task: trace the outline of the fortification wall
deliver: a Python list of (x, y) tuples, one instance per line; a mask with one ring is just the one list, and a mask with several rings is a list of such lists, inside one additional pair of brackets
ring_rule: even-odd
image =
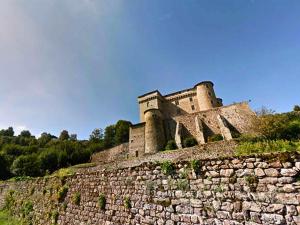
[(92, 155), (91, 162), (95, 162), (106, 163), (115, 161), (120, 160), (126, 159), (129, 152), (129, 143), (125, 143), (120, 145), (119, 145), (109, 149), (96, 153)]
[(129, 156), (132, 157), (136, 157), (143, 156), (145, 152), (145, 123), (141, 123), (136, 125), (131, 126), (129, 136)]
[(204, 132), (206, 137), (210, 136), (214, 134), (221, 134), (220, 128), (218, 124), (217, 115), (221, 115), (226, 121), (230, 128), (240, 133), (251, 133), (253, 129), (252, 124), (252, 120), (255, 119), (255, 115), (253, 111), (249, 107), (248, 102), (242, 102), (244, 103), (239, 103), (227, 106), (220, 107), (205, 111), (192, 114), (183, 115), (175, 117), (173, 121), (169, 119), (169, 123), (167, 131), (168, 131), (167, 137), (171, 137), (174, 138), (175, 130), (174, 122), (177, 121), (181, 123), (184, 127), (183, 132), (183, 137), (192, 136), (196, 137), (197, 133), (196, 129), (195, 118), (197, 115), (204, 123)]
[[(65, 179), (53, 178), (48, 179), (42, 178), (14, 183), (10, 181), (0, 193), (0, 203), (4, 199), (8, 190), (14, 190), (13, 198), (15, 202), (14, 210), (17, 216), (21, 211), (21, 205), (30, 201), (33, 205), (33, 210), (30, 214), (33, 224), (52, 224), (51, 215), (58, 215), (57, 224), (127, 225), (150, 224), (181, 225), (204, 224), (231, 224), (240, 225), (245, 224), (249, 225), (264, 224), (268, 225), (279, 224), (295, 225), (300, 223), (300, 183), (299, 179), (300, 163), (300, 158), (298, 154), (284, 155), (280, 154), (251, 157), (229, 158), (201, 160), (197, 171), (191, 169), (190, 163), (185, 161), (178, 162), (171, 167), (171, 175), (167, 175), (163, 172), (161, 164), (145, 163), (137, 167), (132, 167), (115, 170), (105, 170), (90, 172), (82, 172)], [(57, 194), (63, 185), (68, 187), (66, 196), (60, 203), (57, 199)], [(106, 199), (105, 209), (101, 209), (98, 201), (101, 193)], [(75, 204), (74, 196), (80, 196), (80, 201)]]

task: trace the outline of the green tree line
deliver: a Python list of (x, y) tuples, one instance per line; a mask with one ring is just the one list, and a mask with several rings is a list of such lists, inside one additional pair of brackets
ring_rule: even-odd
[(128, 141), (129, 137), (129, 128), (131, 124), (129, 121), (119, 120), (116, 124), (108, 126), (104, 130), (100, 129), (93, 130), (88, 140), (77, 140), (77, 134), (69, 134), (68, 130), (63, 130), (58, 137), (46, 132), (42, 133), (40, 137), (37, 138), (31, 134), (31, 132), (27, 130), (22, 131), (19, 135), (16, 135), (12, 127), (0, 130), (0, 180), (8, 179), (15, 176), (33, 176), (31, 177), (42, 176), (51, 173), (58, 169), (78, 164), (90, 162), (91, 154), (120, 144)]

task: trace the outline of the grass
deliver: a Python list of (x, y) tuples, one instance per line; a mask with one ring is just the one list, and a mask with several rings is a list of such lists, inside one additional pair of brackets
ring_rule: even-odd
[(296, 141), (276, 140), (264, 140), (255, 142), (249, 141), (241, 142), (238, 146), (236, 150), (236, 154), (239, 155), (244, 155), (259, 154), (263, 153), (282, 152), (293, 152), (297, 151), (300, 152), (300, 141)]
[(15, 218), (12, 217), (12, 215), (11, 217), (7, 211), (0, 211), (0, 225), (19, 225), (23, 223), (19, 220)]

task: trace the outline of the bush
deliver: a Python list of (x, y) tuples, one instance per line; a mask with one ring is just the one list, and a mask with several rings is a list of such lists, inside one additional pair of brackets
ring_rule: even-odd
[(54, 210), (56, 211), (54, 211), (51, 213), (51, 217), (53, 224), (57, 224), (58, 219), (59, 215), (58, 211)]
[(31, 177), (39, 176), (40, 174), (40, 162), (39, 162), (36, 154), (31, 154), (33, 155), (22, 155), (17, 158), (13, 163), (11, 169), (14, 175), (19, 176), (33, 176)]
[(98, 203), (100, 209), (103, 210), (105, 209), (106, 203), (106, 199), (104, 194), (100, 194), (99, 196)]
[(81, 194), (78, 192), (76, 192), (73, 196), (72, 200), (74, 204), (79, 206), (80, 204), (81, 198)]
[(193, 159), (195, 160), (190, 161), (190, 166), (197, 175), (200, 171), (201, 167), (201, 162), (199, 160)]
[(61, 187), (57, 194), (57, 198), (59, 202), (65, 201), (64, 200), (66, 196), (68, 191), (68, 187), (67, 186), (63, 186), (62, 189)]
[(299, 112), (300, 110), (300, 106), (299, 105), (295, 105), (293, 109), (294, 111)]
[(126, 209), (130, 209), (132, 207), (130, 198), (127, 196), (126, 196), (124, 200), (124, 206)]
[(208, 142), (212, 142), (219, 141), (223, 140), (223, 136), (220, 134), (215, 134), (209, 137), (208, 138)]
[(172, 162), (168, 161), (163, 161), (165, 162), (162, 162), (161, 166), (162, 172), (166, 175), (170, 175), (174, 173), (175, 169), (174, 164)]
[(33, 210), (33, 203), (30, 201), (25, 201), (27, 202), (23, 203), (21, 210), (21, 211), (24, 216), (28, 216)]
[(166, 148), (165, 146), (165, 150), (174, 150), (178, 148), (176, 142), (173, 140), (169, 140), (167, 143)]
[(196, 139), (192, 137), (187, 137), (189, 138), (184, 139), (183, 143), (184, 147), (192, 147), (198, 144)]

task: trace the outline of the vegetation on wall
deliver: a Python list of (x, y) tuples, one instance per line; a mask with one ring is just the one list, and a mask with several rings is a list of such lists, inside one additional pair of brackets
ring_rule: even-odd
[(300, 151), (300, 112), (296, 111), (298, 107), (294, 106), (294, 111), (286, 113), (276, 113), (272, 110), (268, 110), (267, 108), (263, 107), (261, 111), (257, 112), (258, 118), (254, 124), (256, 135), (242, 135), (239, 139), (239, 144), (237, 148), (237, 154), (242, 155), (247, 155), (255, 153), (276, 152), (281, 152)]
[(198, 144), (196, 139), (193, 137), (186, 137), (188, 138), (184, 139), (183, 144), (184, 147), (192, 147)]
[(128, 141), (130, 122), (122, 120), (119, 120), (115, 125), (111, 125), (106, 128), (104, 134), (101, 129), (95, 129), (91, 134), (89, 140), (77, 140), (77, 134), (69, 134), (68, 130), (63, 130), (58, 137), (45, 132), (38, 138), (34, 136), (27, 130), (22, 131), (19, 135), (15, 135), (13, 128), (4, 129), (0, 130), (0, 180), (16, 177), (28, 176), (32, 177), (43, 176), (51, 173), (61, 168), (69, 167), (70, 166), (89, 162), (92, 153), (103, 150), (105, 149)]
[(166, 145), (165, 148), (165, 150), (174, 150), (178, 148), (176, 142), (173, 140), (169, 140)]

